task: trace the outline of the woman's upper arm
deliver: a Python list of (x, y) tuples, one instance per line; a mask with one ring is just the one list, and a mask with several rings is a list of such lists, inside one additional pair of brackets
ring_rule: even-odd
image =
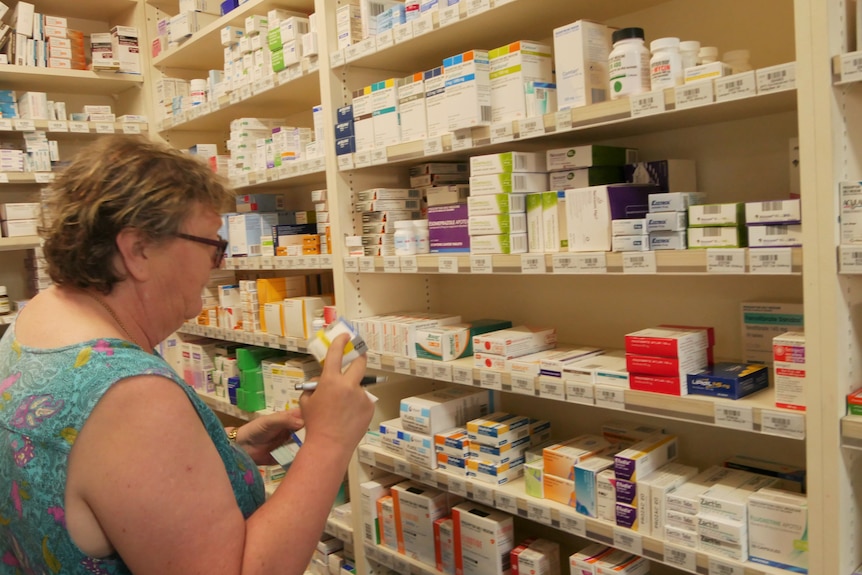
[(80, 433), (70, 455), (69, 484), (91, 510), (111, 544), (136, 575), (209, 574), (238, 574), (241, 570), (245, 537), (245, 521), (239, 509), (221, 458), (190, 401), (176, 383), (160, 377), (139, 376), (116, 383), (98, 403)]

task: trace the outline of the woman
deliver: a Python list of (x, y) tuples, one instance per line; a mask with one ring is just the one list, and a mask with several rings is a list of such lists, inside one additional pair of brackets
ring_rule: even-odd
[[(220, 180), (199, 160), (138, 137), (105, 137), (79, 155), (52, 185), (45, 207), (44, 254), (54, 286), (32, 299), (0, 342), (0, 490), (11, 497), (0, 499), (0, 571), (9, 573), (262, 574), (300, 574), (306, 568), (355, 447), (367, 428), (374, 408), (359, 384), (366, 359), (355, 360), (342, 375), (339, 360), (327, 361), (317, 390), (301, 398), (301, 413), (283, 412), (260, 418), (226, 433), (216, 418), (160, 357), (151, 354), (154, 346), (202, 310), (201, 293), (211, 269), (220, 265), (226, 244), (216, 235), (222, 223), (218, 212), (233, 199)], [(266, 503), (255, 463), (273, 463), (268, 453), (304, 424), (307, 439), (280, 487)], [(329, 357), (340, 357), (346, 340), (333, 341)]]

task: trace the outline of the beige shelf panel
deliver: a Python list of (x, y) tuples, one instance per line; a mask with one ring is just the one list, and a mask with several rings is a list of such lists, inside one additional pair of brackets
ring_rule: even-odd
[(226, 400), (207, 393), (203, 393), (199, 391), (197, 393), (198, 397), (214, 411), (224, 414), (246, 421), (251, 421), (261, 416), (273, 413), (271, 410), (263, 410), (255, 412), (250, 412), (242, 410), (231, 404)]
[(296, 186), (313, 185), (322, 188), (326, 188), (325, 157), (321, 157), (310, 160), (304, 160), (289, 163), (278, 168), (269, 169), (263, 172), (252, 172), (241, 177), (231, 178), (231, 185), (237, 190), (257, 192), (272, 189), (282, 191), (288, 186)]
[(354, 530), (352, 526), (331, 516), (327, 520), (324, 528), (324, 532), (342, 541), (352, 544), (354, 537)]
[[(348, 65), (370, 68), (401, 71), (409, 73), (442, 65), (443, 58), (479, 47), (491, 49), (501, 45), (500, 38), (523, 39), (551, 38), (554, 27), (582, 19), (603, 22), (622, 15), (643, 10), (662, 3), (660, 0), (628, 0), (616, 2), (595, 2), (588, 0), (572, 0), (562, 3), (545, 0), (516, 0), (503, 3), (497, 0), (495, 8), (472, 15), (467, 15), (465, 3), (462, 3), (462, 12), (459, 20), (449, 25), (435, 28), (429, 33), (418, 36), (398, 44), (378, 50), (352, 61)], [(405, 50), (409, 51), (410, 57), (404, 57)]]
[(231, 257), (225, 259), (225, 269), (244, 270), (284, 270), (307, 271), (332, 270), (332, 255), (326, 254), (317, 256), (271, 256), (249, 257)]
[(307, 353), (306, 340), (302, 338), (291, 338), (275, 336), (268, 334), (247, 332), (200, 325), (187, 322), (178, 331), (182, 333), (204, 336), (209, 338), (283, 350), (301, 353)]
[[(349, 273), (377, 273), (470, 274), (475, 256), (491, 261), (492, 274), (514, 274), (535, 275), (535, 271), (523, 271), (524, 258), (544, 258), (544, 271), (539, 273), (554, 274), (556, 260), (560, 275), (580, 275), (572, 272), (565, 272), (559, 265), (562, 259), (571, 259), (579, 254), (566, 252), (559, 254), (529, 254), (478, 256), (467, 254), (431, 254), (427, 255), (374, 257), (370, 256), (347, 257), (344, 261), (344, 270)], [(678, 275), (707, 274), (708, 250), (699, 249), (665, 250), (644, 253), (654, 253), (656, 260), (656, 274)], [(624, 268), (623, 252), (600, 252), (605, 255), (607, 263), (607, 274), (620, 274), (631, 275)], [(802, 248), (789, 248), (791, 255), (791, 272), (783, 275), (802, 275)], [(747, 264), (745, 274), (736, 274), (756, 276), (760, 274), (750, 274), (750, 268)], [(745, 249), (749, 254), (757, 249)], [(642, 252), (629, 252), (628, 255), (638, 254)]]
[(5, 89), (39, 91), (52, 93), (114, 95), (134, 87), (141, 87), (144, 81), (142, 75), (126, 74), (77, 70), (65, 70), (9, 65), (0, 65), (0, 88)]
[[(616, 526), (606, 521), (578, 514), (575, 509), (550, 500), (534, 498), (526, 495), (523, 477), (499, 486), (449, 474), (444, 471), (422, 468), (373, 446), (362, 444), (359, 448), (360, 462), (409, 478), (442, 490), (465, 496), (469, 499), (530, 520), (607, 545), (613, 545), (623, 540), (639, 543), (642, 547), (641, 555), (653, 561), (679, 566), (666, 560), (665, 542), (661, 539), (644, 535), (632, 530)], [(436, 568), (366, 541), (364, 545), (368, 559), (396, 569), (401, 573), (416, 575), (438, 575)], [(787, 571), (754, 563), (735, 561), (694, 550), (686, 550), (694, 556), (699, 573), (708, 573), (710, 560), (717, 561), (723, 565), (732, 566), (748, 575), (787, 575)]]
[[(751, 419), (749, 428), (733, 427), (745, 431), (775, 435), (800, 440), (805, 438), (805, 413), (774, 407), (775, 396), (773, 387), (738, 400), (696, 395), (686, 396), (675, 396), (631, 390), (620, 387), (615, 398), (619, 410), (708, 425), (728, 427), (718, 420), (726, 417), (724, 410), (751, 410)], [(446, 362), (413, 359), (405, 357), (368, 352), (368, 368), (395, 373), (433, 379), (444, 382), (497, 390), (510, 393), (531, 395), (574, 405), (596, 405), (595, 398), (589, 402), (564, 400), (541, 395), (538, 384), (534, 381), (534, 389), (525, 391), (514, 384), (510, 373), (474, 368), (472, 357)], [(862, 424), (860, 424), (860, 438), (862, 438)]]
[(0, 251), (14, 251), (30, 249), (39, 247), (41, 239), (37, 236), (26, 236), (24, 237), (0, 238)]
[(48, 132), (48, 137), (53, 140), (66, 140), (100, 136), (105, 134), (116, 133), (136, 134), (147, 133), (149, 129), (149, 124), (145, 123), (117, 122), (84, 122), (62, 121), (34, 120), (2, 119), (0, 123), (0, 136), (12, 133), (24, 133), (32, 130), (25, 128), (26, 124), (32, 124), (33, 130), (40, 130)]
[(230, 25), (235, 26), (239, 25), (244, 26), (245, 18), (250, 15), (266, 14), (270, 9), (279, 8), (309, 13), (314, 12), (314, 0), (290, 0), (286, 1), (270, 0), (250, 0), (216, 21), (202, 29), (176, 48), (167, 51), (160, 54), (152, 60), (153, 66), (161, 69), (172, 68), (202, 70), (221, 69), (224, 63), (223, 50), (220, 37), (220, 30), (224, 27)]
[(112, 0), (108, 2), (101, 0), (38, 0), (37, 7), (39, 12), (46, 14), (61, 16), (69, 18), (77, 18), (104, 22), (113, 20), (115, 16), (132, 9), (138, 4), (137, 0)]

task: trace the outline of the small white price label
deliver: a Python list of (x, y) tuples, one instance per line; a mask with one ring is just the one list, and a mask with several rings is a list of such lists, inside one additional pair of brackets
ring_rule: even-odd
[(266, 339), (266, 334), (259, 333), (255, 333), (253, 337), (253, 345), (261, 347), (265, 347), (267, 338)]
[(418, 273), (418, 264), (416, 256), (401, 256), (400, 261), (400, 271), (403, 273)]
[(444, 8), (440, 8), (439, 22), (441, 27), (450, 25), (461, 20), (460, 7), (460, 3)]
[(352, 169), (354, 166), (353, 154), (344, 154), (338, 156), (338, 167), (339, 171), (344, 171)]
[(709, 557), (708, 566), (708, 575), (744, 575), (745, 571), (744, 567), (741, 565), (734, 565), (713, 557)]
[(304, 261), (305, 261), (303, 256), (290, 256), (286, 258), (288, 263), (287, 264), (287, 269), (300, 269), (304, 267)]
[(792, 273), (792, 248), (769, 248), (749, 249), (749, 269), (751, 273), (764, 274), (788, 274)]
[(13, 124), (11, 120), (9, 119), (0, 119), (0, 131), (12, 131), (13, 129)]
[(469, 149), (473, 147), (472, 131), (469, 129), (464, 129), (460, 130), (457, 130), (452, 133), (451, 140), (452, 144), (451, 145), (453, 151), (460, 151)]
[(115, 133), (115, 125), (112, 123), (103, 122), (95, 123), (95, 129), (96, 133), (101, 134), (111, 134)]
[(600, 386), (596, 385), (594, 389), (595, 406), (612, 409), (625, 410), (625, 389), (611, 386)]
[(395, 556), (392, 559), (393, 569), (398, 573), (407, 575), (411, 573), (411, 564), (405, 559), (401, 557)]
[(514, 140), (514, 133), (513, 122), (509, 121), (510, 122), (503, 122), (492, 124), (491, 129), (491, 136), (490, 138), (491, 144), (504, 143)]
[(359, 256), (359, 268), (360, 272), (365, 273), (373, 273), (375, 270), (375, 258), (372, 256)]
[(252, 95), (251, 85), (247, 84), (240, 87), (240, 99), (243, 100), (249, 99)]
[(326, 255), (319, 256), (319, 269), (333, 269), (333, 257), (330, 253)]
[(16, 119), (14, 121), (15, 131), (24, 131), (28, 132), (31, 131), (35, 131), (35, 121), (28, 119)]
[(473, 495), (473, 499), (478, 502), (494, 508), (495, 503), (494, 498), (494, 491), (492, 488), (476, 483), (474, 483), (472, 487)]
[(394, 41), (396, 44), (411, 40), (414, 36), (414, 26), (412, 21), (393, 27)]
[(51, 183), (54, 179), (54, 174), (49, 172), (39, 172), (35, 173), (35, 183)]
[(527, 515), (528, 519), (548, 525), (551, 525), (551, 514), (550, 509), (539, 504), (528, 501), (527, 504)]
[(459, 269), (458, 258), (456, 257), (441, 256), (438, 260), (438, 272), (441, 273), (451, 274), (458, 273)]
[(712, 80), (706, 80), (675, 87), (675, 105), (677, 110), (692, 108), (710, 104), (714, 102), (714, 88)]
[(557, 132), (571, 130), (572, 128), (572, 110), (564, 110), (556, 113), (555, 118), (555, 129)]
[(412, 465), (406, 461), (396, 460), (394, 468), (396, 474), (401, 475), (407, 477), (412, 477)]
[(359, 449), (359, 461), (364, 464), (375, 466), (376, 462), (375, 454), (373, 451), (366, 449)]
[(330, 64), (332, 68), (337, 68), (345, 64), (345, 58), (343, 50), (339, 50), (330, 55)]
[(696, 551), (666, 543), (664, 545), (664, 562), (677, 568), (693, 573), (697, 573), (696, 564)]
[(562, 510), (560, 512), (560, 529), (566, 532), (582, 537), (586, 537), (586, 522), (585, 517), (576, 513)]
[(420, 469), (419, 481), (425, 484), (436, 488), (437, 484), (436, 475), (434, 471), (429, 469)]
[(596, 274), (607, 273), (607, 260), (605, 252), (594, 252), (590, 253), (581, 253), (573, 254), (576, 270), (579, 273), (587, 273)]
[(371, 156), (371, 165), (382, 165), (387, 163), (388, 159), (387, 152), (386, 148), (379, 148), (372, 151)]
[(122, 123), (122, 134), (136, 135), (141, 134), (141, 125), (133, 123)]
[(9, 178), (7, 173), (0, 172), (0, 183), (9, 183)]
[[(273, 260), (273, 264), (275, 269), (289, 269), (290, 262), (288, 257), (280, 256), (275, 256)], [(345, 258), (345, 271), (350, 271), (346, 269), (350, 265), (347, 260), (351, 259), (355, 260), (357, 258)], [(353, 262), (357, 269), (353, 271), (358, 271), (358, 266), (358, 262)]]
[(595, 405), (595, 389), (594, 385), (590, 383), (572, 382), (566, 382), (566, 400), (569, 402), (587, 405)]
[(761, 410), (761, 432), (765, 434), (773, 435), (801, 440), (805, 438), (805, 416), (800, 413), (791, 413), (768, 410)]
[(500, 372), (488, 370), (480, 370), (479, 386), (486, 389), (501, 390), (502, 386), (502, 373)]
[(721, 273), (740, 274), (745, 272), (746, 256), (746, 249), (742, 248), (730, 248), (726, 249), (718, 248), (711, 248), (706, 250), (707, 254), (707, 273)]
[(275, 75), (269, 75), (262, 79), (259, 86), (258, 92), (264, 92), (273, 89), (275, 86)]
[(441, 136), (435, 137), (424, 139), (423, 152), (425, 156), (432, 156), (444, 153), (443, 152), (443, 140)]
[(386, 256), (383, 258), (384, 262), (384, 272), (391, 273), (400, 273), (400, 256)]
[(320, 255), (313, 255), (311, 256), (304, 256), (301, 258), (302, 262), (301, 261), (300, 267), (304, 269), (320, 269)]
[(473, 371), (471, 367), (452, 366), (452, 382), (464, 385), (473, 385)]
[(47, 126), (49, 132), (68, 132), (69, 130), (68, 123), (65, 121), (49, 121)]
[(715, 424), (718, 426), (748, 431), (754, 430), (753, 408), (745, 406), (729, 405), (716, 403), (714, 412)]
[(394, 369), (396, 373), (407, 375), (412, 375), (412, 371), (410, 358), (404, 357), (396, 357), (394, 364)]
[(274, 256), (263, 256), (260, 258), (260, 269), (274, 269)]
[(511, 386), (511, 392), (534, 396), (536, 388), (536, 378), (531, 375), (525, 375), (512, 373), (510, 376)]
[(489, 274), (493, 272), (493, 260), (491, 255), (470, 255), (470, 263), (471, 273), (476, 274)]
[(230, 104), (233, 105), (239, 103), (241, 96), (239, 90), (234, 90), (230, 95)]
[(657, 274), (656, 251), (646, 251), (644, 252), (624, 252), (622, 257), (623, 261), (623, 272), (631, 274)]
[(308, 173), (314, 173), (321, 172), (325, 170), (325, 158), (319, 157), (311, 160), (309, 163)]
[(638, 555), (643, 555), (643, 543), (642, 536), (639, 534), (626, 529), (616, 527), (613, 532), (613, 546), (619, 549)]
[(379, 51), (394, 45), (394, 33), (392, 29), (389, 29), (384, 32), (378, 33), (376, 37), (376, 47), (377, 51)]
[(367, 167), (371, 166), (371, 151), (364, 151), (362, 152), (357, 152), (353, 155), (354, 165), (357, 168)]
[(721, 78), (714, 79), (716, 102), (724, 102), (754, 96), (756, 95), (756, 82), (754, 70)]
[(841, 82), (852, 82), (862, 79), (862, 53), (858, 52), (850, 52), (840, 56), (840, 78)]
[(491, 0), (468, 0), (467, 7), (467, 16), (474, 16), (490, 9), (491, 7)]
[(756, 78), (758, 94), (770, 93), (780, 91), (795, 89), (796, 85), (796, 62), (790, 62), (785, 64), (758, 69), (756, 72)]
[(513, 515), (517, 515), (518, 511), (517, 498), (511, 495), (503, 493), (498, 493), (496, 497), (496, 505), (499, 510), (509, 513)]
[(453, 494), (465, 497), (467, 496), (467, 484), (465, 480), (460, 478), (452, 477), (447, 477), (448, 485), (448, 491)]
[(433, 372), (434, 362), (431, 360), (425, 360), (417, 359), (414, 361), (415, 367), (415, 376), (429, 379), (433, 378)]
[(415, 37), (428, 33), (434, 30), (434, 12), (428, 12), (419, 17), (418, 19), (413, 22), (413, 32)]
[(367, 352), (367, 366), (369, 369), (373, 369), (382, 370), (382, 357), (379, 353), (371, 352)]
[(666, 106), (664, 89), (658, 90), (641, 94), (630, 96), (630, 102), (631, 114), (632, 118), (652, 115), (665, 112)]
[(452, 382), (452, 367), (448, 365), (439, 365), (435, 364), (433, 368), (433, 379), (446, 382)]
[(519, 136), (521, 139), (542, 136), (545, 134), (544, 120), (543, 117), (536, 117), (521, 120), (518, 122), (519, 130)]
[(525, 274), (545, 274), (547, 270), (546, 269), (544, 254), (521, 254), (521, 272)]
[(558, 274), (570, 274), (577, 273), (577, 268), (573, 256), (569, 254), (552, 254), (552, 265), (553, 273)]
[(291, 73), (289, 69), (283, 69), (276, 74), (277, 82), (280, 86), (281, 85), (288, 83), (291, 79), (290, 75)]

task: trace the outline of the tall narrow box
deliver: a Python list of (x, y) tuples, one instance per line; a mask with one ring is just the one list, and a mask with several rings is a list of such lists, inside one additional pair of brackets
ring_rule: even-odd
[(503, 122), (527, 117), (525, 90), (525, 84), (532, 82), (553, 83), (553, 63), (550, 45), (521, 40), (489, 51), (490, 81), (492, 116), (492, 122)]
[(399, 552), (429, 565), (435, 565), (434, 521), (449, 514), (448, 493), (411, 481), (405, 481), (392, 487), (391, 492), (396, 520), (396, 532)]
[(445, 79), (445, 100), (447, 111), (447, 130), (452, 131), (491, 124), (491, 102), (490, 69), (487, 50), (472, 50), (444, 59), (443, 71)]
[(452, 507), (452, 514), (454, 530), (456, 575), (507, 575), (510, 570), (509, 554), (514, 547), (514, 529), (512, 516), (477, 504), (465, 502)]
[(584, 106), (608, 100), (608, 56), (611, 50), (611, 29), (603, 24), (582, 20), (554, 29), (553, 34), (558, 106), (559, 110)]

